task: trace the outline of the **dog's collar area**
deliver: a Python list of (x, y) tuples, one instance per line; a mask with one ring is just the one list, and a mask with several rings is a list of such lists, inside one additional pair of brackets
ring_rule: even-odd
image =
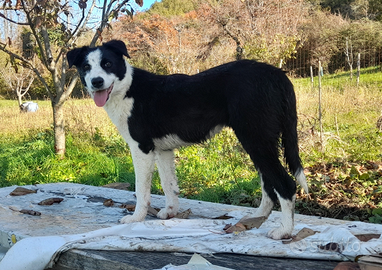
[(98, 107), (102, 107), (105, 105), (109, 98), (109, 96), (113, 89), (114, 84), (111, 84), (111, 86), (109, 88), (101, 90), (96, 91), (92, 94), (94, 94), (93, 100), (94, 98), (94, 101)]

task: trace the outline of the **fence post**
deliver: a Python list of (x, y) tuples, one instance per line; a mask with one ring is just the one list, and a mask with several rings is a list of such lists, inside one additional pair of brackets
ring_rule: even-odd
[(313, 69), (311, 65), (310, 67), (310, 71), (311, 81), (312, 91), (314, 88), (314, 80)]
[(349, 50), (349, 41), (347, 36), (346, 38), (346, 45), (345, 56), (346, 54), (348, 64), (350, 68), (350, 80), (354, 79), (353, 78), (353, 59), (352, 44), (350, 40), (350, 53)]
[(358, 53), (357, 58), (357, 87), (359, 86), (360, 74), (360, 53)]
[(320, 136), (321, 152), (324, 152), (323, 137), (323, 133), (322, 116), (322, 97), (321, 80), (321, 75), (322, 77), (321, 71), (322, 67), (321, 66), (321, 61), (318, 61), (319, 65), (318, 79), (319, 97), (319, 113), (318, 113), (320, 128)]

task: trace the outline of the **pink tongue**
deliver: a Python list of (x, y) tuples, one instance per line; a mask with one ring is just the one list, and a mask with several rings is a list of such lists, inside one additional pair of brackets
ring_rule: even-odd
[(98, 91), (94, 93), (94, 100), (97, 106), (99, 107), (103, 107), (107, 101), (109, 94), (107, 89), (99, 91)]

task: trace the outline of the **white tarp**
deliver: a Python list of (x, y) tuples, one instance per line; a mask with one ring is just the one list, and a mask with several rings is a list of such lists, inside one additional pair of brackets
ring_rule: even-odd
[[(89, 198), (102, 194), (107, 197), (114, 196), (114, 200), (118, 200), (119, 193), (127, 197), (128, 192), (76, 185), (69, 188), (75, 191), (75, 196), (69, 192), (59, 194), (65, 199), (62, 203), (52, 208), (37, 207), (36, 202), (47, 197), (48, 193), (57, 195), (58, 191), (69, 190), (63, 185), (59, 186), (37, 185), (39, 192), (21, 197), (9, 197), (10, 187), (5, 193), (0, 188), (0, 233), (5, 223), (4, 217), (11, 221), (16, 221), (13, 225), (12, 235), (19, 231), (24, 233), (23, 240), (18, 241), (8, 252), (0, 263), (0, 270), (12, 269), (17, 270), (25, 269), (32, 270), (42, 269), (53, 262), (59, 253), (71, 249), (121, 250), (132, 251), (136, 250), (203, 253), (232, 253), (262, 256), (314, 259), (337, 260), (351, 260), (360, 255), (368, 255), (382, 253), (382, 238), (370, 240), (366, 242), (361, 241), (354, 235), (361, 234), (380, 234), (382, 230), (382, 225), (359, 222), (350, 222), (296, 215), (294, 235), (303, 228), (310, 228), (318, 233), (301, 240), (290, 244), (285, 244), (280, 241), (267, 238), (266, 233), (271, 229), (279, 225), (280, 213), (274, 211), (270, 217), (260, 228), (238, 233), (224, 234), (223, 227), (229, 223), (235, 223), (245, 214), (252, 210), (247, 208), (184, 200), (180, 201), (195, 214), (190, 219), (152, 220), (137, 223), (111, 226), (104, 219), (109, 219), (108, 214), (102, 215), (106, 207), (99, 203), (95, 206)], [(82, 219), (85, 223), (97, 222), (107, 228), (84, 232), (85, 225), (78, 233), (78, 227), (73, 227), (73, 223), (63, 217), (55, 217), (54, 222), (49, 218), (44, 221), (44, 215), (50, 216), (48, 209), (55, 209), (56, 216), (70, 205), (74, 208), (69, 210), (76, 216), (83, 214), (89, 218), (92, 206), (97, 210), (92, 220)], [(23, 208), (26, 204), (34, 209), (42, 211), (41, 217), (31, 217), (15, 212), (15, 208)], [(225, 213), (235, 218), (227, 220), (217, 220), (199, 217), (207, 206), (209, 213), (216, 213), (215, 217)], [(71, 235), (64, 229), (55, 234), (50, 229), (56, 226), (69, 226), (69, 231), (73, 232), (77, 230), (76, 234)], [(337, 248), (330, 250), (326, 250), (327, 244), (334, 244)], [(157, 203), (164, 198), (153, 196), (153, 203)], [(25, 223), (30, 221), (35, 224), (33, 230)], [(119, 218), (125, 214), (111, 212)], [(44, 233), (43, 224), (47, 224)], [(38, 225), (38, 221), (44, 222)], [(24, 223), (19, 226), (23, 219)], [(35, 237), (25, 237), (30, 235)], [(82, 191), (78, 192), (79, 187)]]

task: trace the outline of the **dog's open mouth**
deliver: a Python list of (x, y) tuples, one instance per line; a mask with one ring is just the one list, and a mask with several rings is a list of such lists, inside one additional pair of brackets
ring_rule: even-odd
[(113, 84), (110, 84), (112, 85), (108, 88), (103, 90), (101, 90), (94, 92), (94, 101), (98, 107), (103, 107), (106, 103), (113, 88)]

